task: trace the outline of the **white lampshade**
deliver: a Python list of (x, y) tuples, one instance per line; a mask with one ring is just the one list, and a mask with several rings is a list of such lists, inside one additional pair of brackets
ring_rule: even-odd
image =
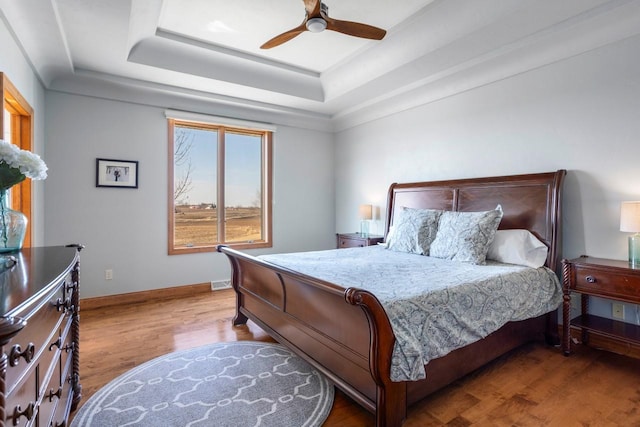
[(620, 231), (625, 232), (633, 232), (635, 233), (640, 232), (640, 201), (629, 201), (625, 202), (622, 202), (621, 206), (620, 227)]
[(362, 204), (364, 205), (360, 205), (359, 210), (359, 215), (361, 220), (371, 220), (372, 218), (372, 205)]

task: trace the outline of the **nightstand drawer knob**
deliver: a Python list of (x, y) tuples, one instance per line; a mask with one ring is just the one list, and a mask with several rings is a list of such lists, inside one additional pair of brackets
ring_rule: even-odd
[(588, 275), (590, 276), (586, 276), (586, 281), (589, 283), (596, 283), (597, 281), (597, 280), (594, 276)]

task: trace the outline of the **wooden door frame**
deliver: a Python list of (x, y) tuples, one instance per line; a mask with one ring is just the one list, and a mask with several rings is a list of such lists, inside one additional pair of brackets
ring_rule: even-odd
[[(11, 112), (11, 131), (12, 129), (11, 141), (24, 150), (33, 151), (33, 109), (4, 73), (0, 72), (0, 92), (2, 93), (3, 107), (3, 111), (0, 115), (0, 139), (4, 134), (4, 110), (5, 108)], [(32, 180), (28, 178), (23, 181), (12, 188), (11, 195), (11, 205), (13, 209), (18, 210), (27, 216), (28, 220), (23, 247), (30, 247), (32, 242)]]

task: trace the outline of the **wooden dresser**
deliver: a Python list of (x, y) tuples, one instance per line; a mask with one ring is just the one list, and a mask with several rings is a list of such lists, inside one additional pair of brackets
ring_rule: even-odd
[(2, 262), (0, 277), (1, 294), (0, 343), (3, 352), (0, 361), (0, 415), (3, 421), (0, 425), (11, 426), (58, 427), (67, 425), (70, 411), (76, 407), (81, 398), (81, 387), (79, 383), (79, 255), (82, 245), (26, 248), (12, 255), (18, 262), (9, 268)]

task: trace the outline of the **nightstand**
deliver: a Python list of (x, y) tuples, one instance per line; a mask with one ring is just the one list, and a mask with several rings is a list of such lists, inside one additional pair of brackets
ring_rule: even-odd
[[(571, 351), (571, 340), (570, 329), (575, 328), (581, 331), (583, 344), (588, 344), (589, 334), (595, 334), (630, 344), (640, 345), (640, 326), (620, 321), (589, 314), (589, 297), (593, 296), (636, 304), (640, 304), (640, 269), (630, 268), (628, 261), (621, 261), (584, 256), (571, 260), (563, 260), (563, 290), (564, 294), (563, 307), (563, 350), (565, 355), (569, 355)], [(572, 292), (582, 294), (581, 315), (573, 319), (570, 319)]]
[(375, 245), (384, 241), (384, 237), (377, 235), (372, 235), (364, 236), (359, 233), (338, 233), (337, 236), (337, 248), (341, 248), (362, 247)]

